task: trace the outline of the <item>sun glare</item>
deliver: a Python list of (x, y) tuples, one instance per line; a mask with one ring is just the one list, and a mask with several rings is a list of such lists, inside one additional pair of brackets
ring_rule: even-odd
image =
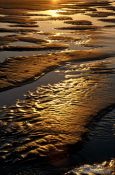
[(56, 17), (59, 16), (58, 12), (60, 11), (58, 10), (48, 10), (48, 14), (52, 16), (52, 17)]

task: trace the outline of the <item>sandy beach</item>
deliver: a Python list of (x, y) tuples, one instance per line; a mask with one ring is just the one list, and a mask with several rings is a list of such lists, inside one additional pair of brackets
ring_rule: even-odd
[(115, 84), (115, 4), (114, 0), (34, 0), (24, 0), (21, 2), (18, 0), (0, 0), (0, 167), (1, 175), (57, 175), (85, 173), (88, 167), (87, 174), (95, 175), (104, 173), (110, 175), (114, 174), (115, 144)]

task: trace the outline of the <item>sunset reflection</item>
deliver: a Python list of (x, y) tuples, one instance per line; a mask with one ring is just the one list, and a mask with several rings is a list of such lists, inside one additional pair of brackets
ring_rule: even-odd
[(59, 10), (49, 10), (48, 9), (47, 14), (53, 16), (51, 17), (55, 17), (59, 16), (58, 12), (59, 14)]
[[(115, 134), (114, 130), (115, 122), (114, 116), (115, 116), (115, 52), (115, 0), (22, 0), (0, 0), (0, 169), (1, 175), (32, 175), (39, 174), (48, 175), (93, 174), (112, 174), (113, 172), (108, 169), (109, 160), (115, 159)], [(75, 172), (71, 168), (75, 166), (83, 168), (84, 172)], [(102, 166), (97, 166), (98, 162), (102, 162)], [(107, 165), (107, 173), (104, 171)]]

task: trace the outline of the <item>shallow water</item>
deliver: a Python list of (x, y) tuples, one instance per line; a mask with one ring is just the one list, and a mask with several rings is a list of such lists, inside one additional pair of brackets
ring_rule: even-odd
[[(37, 5), (41, 5), (41, 10), (32, 10), (27, 6), (25, 10), (20, 11), (15, 8), (20, 8), (19, 4), (11, 1), (8, 7), (9, 11), (1, 8), (0, 12), (2, 16), (1, 15), (1, 20), (7, 23), (1, 23), (0, 27), (3, 29), (1, 33), (2, 41), (1, 45), (5, 40), (5, 44), (2, 50), (1, 58), (1, 62), (10, 56), (14, 56), (13, 52), (6, 52), (5, 46), (11, 47), (11, 45), (16, 46), (22, 46), (22, 45), (27, 46), (31, 45), (33, 48), (35, 43), (33, 43), (32, 39), (25, 45), (25, 42), (23, 42), (23, 36), (34, 38), (40, 39), (41, 37), (50, 43), (60, 43), (67, 44), (68, 47), (67, 50), (89, 49), (90, 48), (102, 47), (102, 49), (110, 49), (114, 50), (115, 41), (114, 36), (114, 27), (104, 28), (104, 26), (111, 26), (115, 23), (101, 21), (101, 19), (106, 17), (101, 16), (93, 17), (89, 16), (96, 12), (96, 8), (100, 14), (104, 12), (104, 13), (108, 13), (106, 18), (114, 18), (114, 10), (109, 10), (106, 8), (113, 5), (111, 3), (107, 5), (106, 4), (99, 4), (98, 7), (96, 5), (92, 5), (92, 3), (87, 5), (87, 1), (82, 3), (82, 1), (78, 2), (74, 1), (58, 1), (52, 2), (54, 1), (39, 2)], [(85, 30), (82, 30), (83, 25), (80, 25), (79, 30), (72, 28), (78, 26), (66, 24), (66, 21), (74, 21), (76, 20), (84, 20), (92, 22), (92, 26), (95, 27), (94, 30), (87, 29), (88, 25)], [(34, 24), (39, 27), (29, 27), (27, 26), (23, 27), (19, 26), (25, 24), (29, 25), (30, 22), (30, 25)], [(10, 34), (10, 29), (15, 35), (14, 40), (13, 37), (8, 39), (7, 38)], [(4, 4), (1, 0), (1, 7), (7, 8), (8, 2)], [(25, 54), (28, 56), (31, 54), (31, 49)], [(30, 7), (39, 8), (33, 2), (33, 6)], [(19, 56), (19, 53), (15, 50), (15, 56)], [(19, 35), (22, 37), (21, 44), (20, 43)], [(40, 52), (33, 52), (33, 54), (37, 54)], [(21, 56), (26, 55), (22, 53), (20, 53)], [(42, 11), (42, 7), (46, 8)], [(32, 29), (29, 33), (28, 29)], [(48, 3), (51, 3), (49, 8)], [(49, 33), (47, 36), (44, 34)], [(47, 4), (44, 7), (43, 4)], [(4, 31), (6, 28), (8, 31)], [(109, 35), (109, 38), (105, 37)], [(68, 38), (70, 35), (71, 39)], [(27, 5), (26, 3), (25, 1), (25, 5)], [(48, 9), (51, 8), (51, 10)], [(42, 32), (42, 37), (41, 35)], [(57, 35), (57, 40), (56, 38)]]
[[(69, 55), (73, 51), (80, 50), (82, 51), (99, 49), (107, 53), (112, 53), (107, 59), (100, 58), (89, 60), (69, 61), (59, 65), (51, 71), (49, 70), (47, 74), (42, 73), (42, 76), (33, 78), (36, 81), (27, 81), (25, 84), (20, 81), (19, 86), (6, 91), (0, 92), (0, 144), (0, 160), (1, 164), (0, 168), (3, 174), (11, 175), (16, 174), (21, 175), (32, 174), (62, 174), (78, 164), (99, 162), (115, 158), (115, 132), (114, 128), (115, 122), (114, 118), (115, 110), (115, 97), (114, 93), (115, 89), (115, 36), (114, 32), (115, 28), (115, 6), (114, 1), (98, 1), (94, 0), (88, 1), (79, 0), (79, 1), (74, 0), (62, 1), (57, 0), (47, 1), (25, 1), (20, 4), (19, 0), (4, 1), (0, 0), (0, 72), (5, 71), (8, 65), (6, 60), (9, 58), (14, 61), (22, 56), (26, 56), (27, 60), (31, 56), (36, 55), (57, 54), (69, 51)], [(52, 44), (49, 51), (48, 44)], [(1, 76), (1, 80), (4, 80), (5, 76)], [(94, 121), (88, 125), (92, 118)], [(59, 45), (54, 49), (54, 44)], [(88, 134), (84, 137), (84, 135), (88, 130)], [(7, 66), (2, 67), (5, 63)], [(98, 118), (98, 120), (93, 119)]]
[[(95, 162), (99, 160), (102, 161), (108, 159), (108, 154), (110, 158), (114, 158), (115, 156), (115, 134), (115, 120), (114, 116), (115, 114), (115, 110), (114, 110), (108, 114), (107, 114), (98, 122), (99, 123), (94, 125), (96, 125), (95, 128), (93, 128), (88, 137), (90, 141), (82, 151), (82, 155), (84, 155), (90, 159), (91, 160), (93, 159)], [(99, 149), (98, 152), (95, 150)], [(85, 153), (83, 151), (84, 149)], [(89, 144), (89, 148), (88, 146)]]

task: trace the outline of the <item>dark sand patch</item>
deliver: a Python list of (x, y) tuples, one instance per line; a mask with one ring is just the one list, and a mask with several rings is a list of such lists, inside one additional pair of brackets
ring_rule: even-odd
[(50, 36), (48, 35), (52, 35), (54, 34), (49, 32), (45, 32), (39, 31), (41, 32), (37, 32), (37, 34), (41, 35)]
[(97, 11), (98, 12), (86, 13), (86, 14), (92, 17), (104, 17), (115, 16), (115, 13), (111, 12), (107, 12)]
[(37, 24), (16, 24), (14, 25), (9, 25), (9, 27), (20, 27), (24, 28), (22, 27), (27, 28), (32, 28), (36, 27), (34, 28), (39, 27)]
[(100, 27), (96, 26), (88, 25), (79, 25), (77, 26), (70, 26), (57, 28), (55, 29), (64, 30), (96, 30)]
[(113, 6), (109, 5), (111, 6), (106, 6), (105, 9), (115, 11), (115, 6)]
[(106, 1), (102, 0), (104, 1), (88, 1), (90, 2), (87, 1), (80, 4), (80, 6), (92, 6), (90, 7), (97, 6), (107, 6), (111, 3), (109, 2), (105, 0)]
[(12, 42), (18, 41), (17, 36), (15, 35), (6, 35), (8, 36), (4, 36), (2, 37), (1, 35), (0, 40), (0, 44), (1, 46), (6, 45)]
[(41, 39), (29, 36), (25, 35), (27, 36), (19, 35), (6, 35), (8, 36), (4, 36), (2, 37), (1, 35), (0, 40), (0, 44), (1, 46), (6, 45), (6, 46), (11, 43), (18, 41), (29, 42), (30, 43), (41, 44), (48, 43), (48, 41), (44, 39)]
[[(68, 46), (60, 43), (58, 44), (48, 44), (37, 46), (16, 46), (10, 45), (0, 46), (0, 51), (38, 51), (53, 50), (62, 50), (68, 48)], [(26, 39), (24, 40), (27, 42), (28, 42)], [(41, 42), (42, 44), (42, 39)], [(40, 44), (40, 41), (39, 42)]]
[(8, 22), (6, 23), (11, 23), (24, 24), (33, 24), (31, 25), (35, 24), (35, 20), (33, 19), (28, 18), (30, 17), (21, 17), (20, 15), (18, 16), (10, 16), (6, 15), (8, 16), (1, 16), (0, 18), (0, 22), (4, 23)]
[(114, 28), (115, 26), (115, 25), (107, 25), (103, 27), (110, 28)]
[(102, 19), (99, 19), (99, 20), (104, 22), (115, 23), (115, 18), (106, 18)]
[(26, 37), (22, 36), (17, 36), (17, 38), (16, 36), (17, 40), (27, 42), (39, 44), (42, 43), (40, 44), (47, 43), (48, 43), (48, 41), (44, 39), (34, 38), (36, 37), (24, 36)]
[(87, 11), (86, 9), (85, 12), (88, 11), (93, 12), (97, 12), (97, 11), (96, 7), (89, 7)]
[(27, 29), (21, 28), (0, 28), (0, 32), (3, 33), (23, 33), (34, 32), (38, 32), (38, 30), (34, 28), (35, 29), (25, 28)]
[(65, 21), (65, 23), (75, 25), (92, 25), (92, 22), (85, 20), (73, 20), (71, 21)]
[(38, 21), (54, 21), (58, 20), (62, 21), (67, 20), (72, 20), (72, 17), (66, 16), (59, 16), (57, 17), (53, 16), (55, 17), (51, 16), (53, 17), (49, 17), (41, 18), (43, 17), (39, 18), (37, 18), (33, 19), (37, 22)]

